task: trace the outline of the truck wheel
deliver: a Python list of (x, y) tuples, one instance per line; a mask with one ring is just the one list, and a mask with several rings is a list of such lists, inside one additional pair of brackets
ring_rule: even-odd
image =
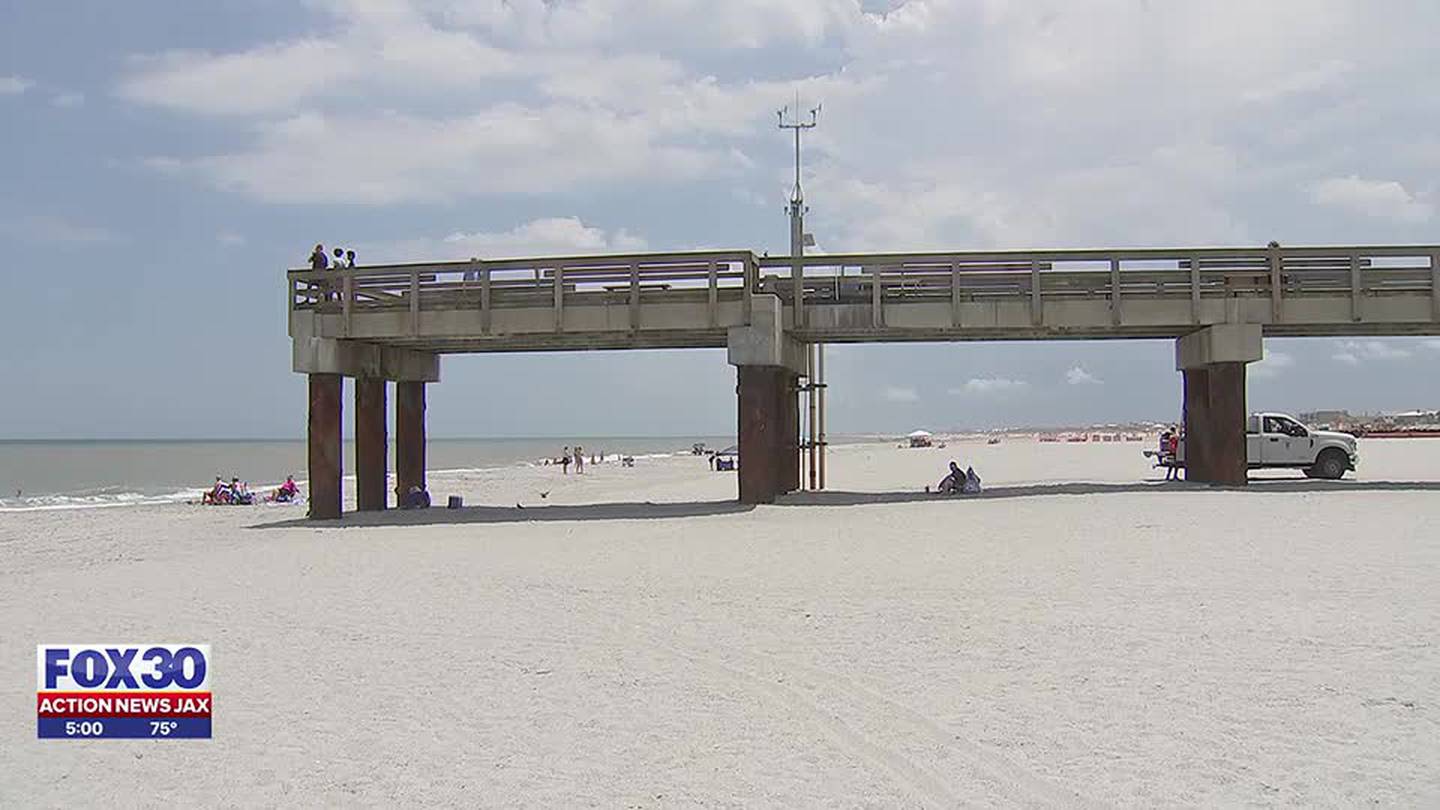
[(1341, 451), (1334, 449), (1329, 449), (1321, 453), (1314, 467), (1318, 477), (1331, 480), (1337, 480), (1342, 478), (1348, 466), (1347, 460)]

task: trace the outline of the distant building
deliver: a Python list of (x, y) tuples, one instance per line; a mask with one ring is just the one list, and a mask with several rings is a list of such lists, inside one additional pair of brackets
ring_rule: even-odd
[(1440, 423), (1440, 412), (1419, 410), (1414, 410), (1392, 414), (1388, 414), (1383, 417), (1384, 421), (1402, 427), (1407, 427)]
[(1318, 410), (1311, 412), (1303, 412), (1297, 415), (1302, 423), (1313, 426), (1329, 425), (1335, 427), (1339, 427), (1355, 423), (1360, 421), (1345, 410)]

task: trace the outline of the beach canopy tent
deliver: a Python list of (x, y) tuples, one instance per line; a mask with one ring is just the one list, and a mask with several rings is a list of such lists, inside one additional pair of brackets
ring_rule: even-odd
[(932, 444), (932, 434), (924, 430), (916, 430), (907, 435), (911, 447), (930, 447)]
[(733, 445), (722, 450), (715, 452), (714, 455), (718, 457), (738, 457), (739, 454), (738, 445)]

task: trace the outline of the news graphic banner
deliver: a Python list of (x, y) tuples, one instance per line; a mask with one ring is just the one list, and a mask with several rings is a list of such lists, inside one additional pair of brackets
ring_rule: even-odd
[(213, 697), (210, 689), (211, 661), (209, 644), (43, 644), (37, 646), (37, 718), (39, 738), (88, 739), (211, 739)]

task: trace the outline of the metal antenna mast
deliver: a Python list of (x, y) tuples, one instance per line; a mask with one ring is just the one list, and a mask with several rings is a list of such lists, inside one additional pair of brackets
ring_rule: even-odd
[(791, 218), (791, 256), (803, 255), (804, 242), (803, 221), (805, 210), (802, 185), (801, 136), (803, 131), (815, 128), (818, 124), (819, 105), (809, 110), (810, 118), (808, 122), (801, 119), (798, 92), (795, 104), (795, 120), (787, 124), (786, 115), (790, 109), (788, 105), (778, 110), (779, 128), (792, 130), (794, 135), (795, 179), (790, 201), (787, 211)]
[[(795, 307), (795, 327), (804, 327), (803, 288), (804, 265), (801, 260), (807, 246), (814, 244), (812, 236), (804, 232), (804, 216), (808, 209), (804, 203), (802, 182), (801, 143), (802, 132), (816, 127), (821, 106), (817, 105), (809, 110), (809, 121), (802, 120), (798, 91), (794, 111), (795, 119), (787, 124), (786, 117), (789, 107), (782, 107), (777, 113), (779, 128), (793, 130), (795, 157), (795, 180), (787, 212), (790, 219), (790, 254), (792, 258), (792, 278)], [(807, 384), (804, 388), (808, 397), (808, 439), (805, 443), (809, 474), (809, 488), (813, 490), (825, 488), (825, 457), (824, 404), (825, 384), (823, 378), (823, 345), (811, 343), (806, 350)]]

